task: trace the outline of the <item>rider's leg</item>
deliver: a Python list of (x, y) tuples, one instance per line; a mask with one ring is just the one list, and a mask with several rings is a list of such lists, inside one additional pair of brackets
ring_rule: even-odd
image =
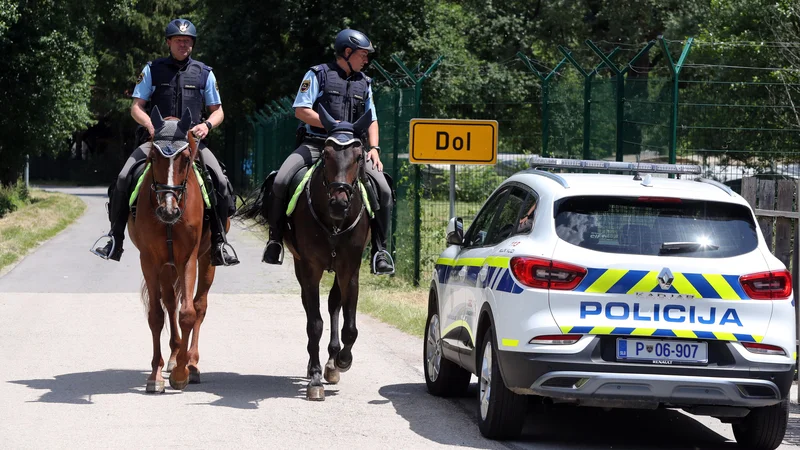
[(227, 178), (218, 161), (209, 148), (201, 144), (201, 158), (206, 167), (212, 174), (212, 180), (214, 191), (210, 213), (210, 223), (212, 244), (211, 251), (211, 263), (215, 266), (224, 266), (237, 265), (239, 261), (232, 247), (230, 253), (226, 248), (229, 244), (226, 239), (225, 224), (229, 216), (231, 195), (228, 189)]
[(394, 204), (391, 188), (388, 183), (383, 173), (375, 168), (369, 160), (366, 164), (366, 173), (370, 177), (377, 187), (379, 208), (375, 213), (375, 217), (371, 221), (372, 250), (371, 267), (372, 272), (379, 275), (384, 274), (392, 274), (395, 270), (394, 263), (390, 255), (387, 250), (387, 241), (389, 228), (391, 224), (392, 211)]
[(123, 252), (123, 248), (124, 234), (127, 223), (129, 212), (128, 198), (129, 184), (129, 175), (136, 163), (147, 158), (150, 147), (150, 143), (145, 143), (134, 150), (119, 173), (115, 187), (110, 193), (109, 204), (109, 217), (111, 224), (111, 228), (108, 234), (109, 239), (105, 246), (96, 248), (93, 252), (104, 258), (119, 261)]
[(271, 264), (281, 264), (283, 249), (283, 228), (286, 218), (286, 201), (290, 194), (288, 188), (295, 174), (305, 166), (309, 166), (318, 159), (320, 152), (319, 146), (314, 143), (305, 141), (282, 163), (273, 183), (271, 205), (268, 212), (269, 232), (269, 239), (263, 254), (262, 261)]

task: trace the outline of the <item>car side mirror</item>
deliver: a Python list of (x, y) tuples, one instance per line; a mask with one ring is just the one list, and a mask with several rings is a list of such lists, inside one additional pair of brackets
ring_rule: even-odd
[(460, 246), (463, 245), (464, 234), (463, 227), (463, 219), (459, 217), (455, 218), (451, 218), (448, 224), (447, 229), (447, 245), (456, 245)]

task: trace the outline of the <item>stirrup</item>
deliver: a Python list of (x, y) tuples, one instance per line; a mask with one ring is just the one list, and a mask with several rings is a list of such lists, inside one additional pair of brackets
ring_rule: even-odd
[[(111, 234), (107, 234), (97, 239), (90, 249), (90, 252), (106, 260), (110, 259), (110, 256), (113, 255), (116, 249), (116, 241), (115, 237)], [(100, 253), (96, 251), (97, 246), (98, 248), (98, 243), (105, 239), (110, 239), (112, 242), (112, 246), (111, 250), (107, 256)]]
[[(374, 254), (372, 258), (371, 267), (372, 273), (379, 275), (393, 275), (395, 272), (395, 267), (393, 259), (388, 251), (384, 249), (381, 249)], [(392, 270), (389, 272), (377, 272), (376, 268), (377, 258), (379, 254), (385, 254), (388, 259), (389, 263), (392, 267)]]
[[(284, 256), (284, 248), (283, 244), (279, 241), (275, 240), (269, 240), (266, 245), (265, 249), (262, 255), (262, 262), (270, 264), (274, 264), (281, 265), (283, 264)], [(267, 253), (271, 245), (278, 245), (280, 248), (280, 254), (276, 263), (267, 263)]]
[[(217, 244), (223, 264), (222, 265), (226, 267), (233, 266), (239, 264), (239, 260), (238, 255), (232, 245), (225, 241), (224, 242)], [(232, 254), (236, 262), (232, 264), (227, 264), (224, 255), (228, 249), (230, 250), (229, 255)]]

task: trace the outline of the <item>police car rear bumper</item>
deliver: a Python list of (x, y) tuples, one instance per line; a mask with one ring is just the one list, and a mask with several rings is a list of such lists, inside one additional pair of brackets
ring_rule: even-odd
[(498, 351), (498, 361), (506, 386), (519, 394), (537, 395), (592, 406), (636, 408), (654, 408), (660, 405), (686, 407), (702, 405), (742, 407), (752, 408), (773, 405), (788, 397), (794, 374), (794, 364), (766, 364), (749, 362), (730, 350), (724, 342), (712, 343), (729, 351), (719, 362), (711, 360), (707, 366), (667, 366), (613, 361), (600, 350), (600, 338), (580, 353), (569, 355)]

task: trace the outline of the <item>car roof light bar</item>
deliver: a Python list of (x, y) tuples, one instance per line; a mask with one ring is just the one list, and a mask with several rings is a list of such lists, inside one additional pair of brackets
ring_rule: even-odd
[(635, 163), (611, 161), (550, 158), (546, 158), (535, 156), (529, 159), (530, 166), (534, 168), (550, 168), (596, 170), (605, 171), (624, 171), (640, 173), (688, 174), (697, 175), (702, 174), (702, 168), (697, 165), (667, 164), (641, 163)]
[(563, 188), (567, 189), (570, 187), (568, 183), (564, 178), (557, 174), (541, 170), (535, 169), (529, 169), (520, 172), (525, 173), (537, 175), (545, 177), (550, 179), (560, 184)]

